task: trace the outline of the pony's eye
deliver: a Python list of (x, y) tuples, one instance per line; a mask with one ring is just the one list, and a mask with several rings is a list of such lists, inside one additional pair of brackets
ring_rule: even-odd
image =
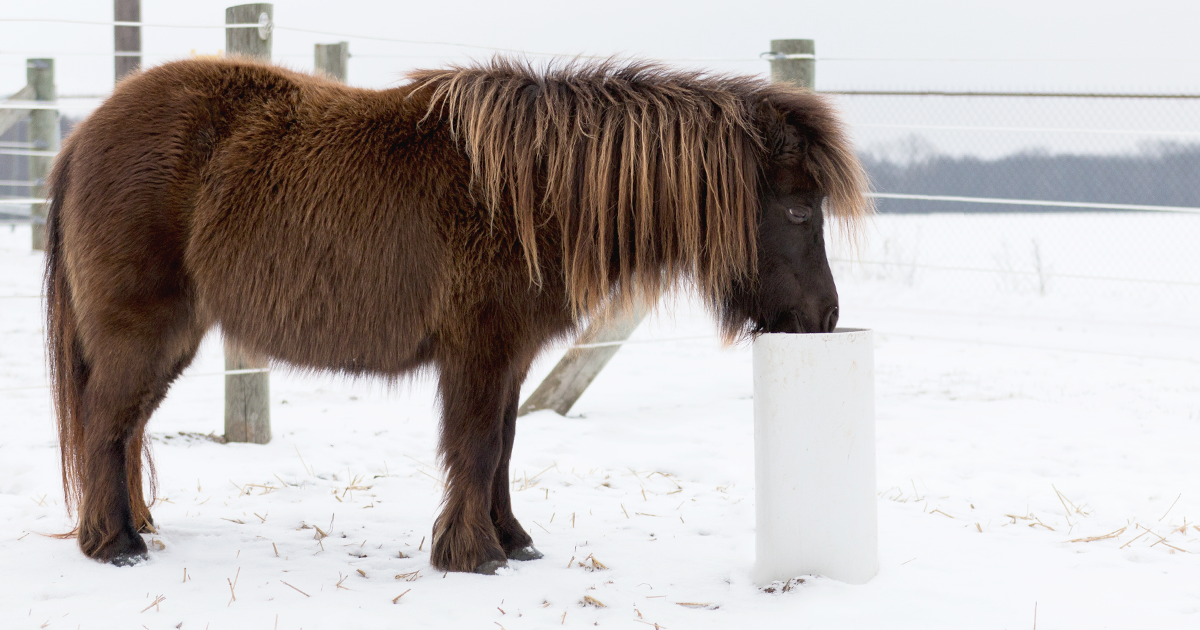
[(798, 224), (806, 222), (811, 217), (811, 209), (805, 206), (787, 207), (787, 215), (790, 221)]

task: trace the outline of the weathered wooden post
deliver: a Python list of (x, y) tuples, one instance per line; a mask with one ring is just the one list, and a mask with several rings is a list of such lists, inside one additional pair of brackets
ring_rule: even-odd
[(770, 61), (770, 77), (772, 82), (787, 82), (799, 87), (815, 89), (815, 45), (814, 40), (806, 39), (786, 39), (782, 40), (770, 40), (770, 52), (766, 56)]
[(607, 363), (620, 348), (620, 343), (627, 340), (648, 313), (648, 309), (640, 305), (627, 312), (616, 315), (610, 320), (598, 322), (588, 327), (580, 337), (577, 345), (584, 347), (570, 349), (519, 409), (518, 415), (549, 408), (561, 415), (565, 415)]
[[(54, 156), (60, 148), (59, 114), (57, 109), (31, 109), (29, 115), (29, 137), (32, 147), (29, 157), (29, 177), (32, 182), (31, 197), (37, 199), (45, 199), (47, 195), (47, 180)], [(27, 85), (33, 88), (33, 101), (56, 101), (56, 90), (54, 79), (54, 59), (27, 59)], [(40, 251), (45, 248), (45, 229), (46, 203), (31, 204), (32, 224), (32, 249)]]
[[(265, 359), (252, 355), (229, 340), (225, 342), (225, 370), (233, 373), (225, 375), (225, 438), (227, 442), (246, 442), (262, 444), (270, 442), (269, 365)], [(258, 24), (259, 28), (234, 26), (226, 29), (226, 52), (230, 55), (239, 55), (271, 60), (271, 28), (273, 17), (273, 4), (247, 4), (227, 8), (225, 24), (229, 25)]]
[(270, 441), (269, 368), (268, 362), (247, 352), (229, 339), (225, 343), (225, 371), (234, 372), (225, 374), (225, 442), (243, 442), (264, 444)]
[[(28, 110), (19, 108), (7, 107), (0, 107), (0, 135), (2, 135), (28, 115)], [(3, 99), (9, 101), (25, 101), (34, 99), (34, 91), (33, 87), (27, 84), (15, 93)]]
[[(140, 26), (114, 25), (114, 81), (118, 82), (127, 75), (137, 71), (141, 65), (141, 37)], [(114, 21), (140, 23), (140, 0), (114, 0)]]
[[(257, 3), (234, 6), (226, 9), (226, 54), (253, 57), (267, 61), (271, 59), (273, 20), (273, 5), (268, 3)], [(258, 28), (242, 26), (229, 28), (229, 25), (246, 25), (257, 24)]]
[(315, 44), (315, 61), (314, 66), (317, 73), (323, 73), (343, 83), (347, 83), (349, 53), (347, 41), (330, 44)]

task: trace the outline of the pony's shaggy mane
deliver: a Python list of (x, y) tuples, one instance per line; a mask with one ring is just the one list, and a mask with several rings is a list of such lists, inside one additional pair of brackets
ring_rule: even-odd
[[(810, 92), (749, 77), (672, 70), (652, 63), (574, 62), (537, 69), (527, 63), (501, 58), (484, 65), (412, 72), (414, 94), (431, 89), (428, 117), (445, 118), (471, 160), (474, 183), (493, 215), (508, 207), (514, 213), (516, 232), (533, 282), (543, 283), (543, 262), (538, 246), (561, 247), (562, 272), (572, 310), (589, 313), (611, 301), (653, 300), (683, 277), (690, 277), (701, 294), (715, 304), (737, 283), (753, 283), (756, 271), (759, 208), (764, 166), (778, 148), (770, 145), (768, 117), (796, 116), (806, 141), (800, 164), (829, 196), (829, 214), (852, 221), (870, 210), (864, 195), (866, 179), (829, 104)], [(558, 233), (547, 237), (541, 227), (556, 224)]]

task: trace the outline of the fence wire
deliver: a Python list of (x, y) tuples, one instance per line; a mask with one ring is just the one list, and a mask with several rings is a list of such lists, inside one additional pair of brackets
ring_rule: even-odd
[[(858, 250), (834, 247), (830, 254), (839, 274), (875, 280), (899, 280), (904, 286), (1058, 294), (1155, 297), (1164, 292), (1195, 298), (1200, 292), (1200, 187), (1194, 183), (1200, 163), (1200, 95), (1177, 93), (1143, 94), (1024, 92), (955, 92), (931, 90), (840, 89), (828, 95), (844, 113), (871, 178), (880, 214)], [(28, 144), (24, 122), (0, 137), (0, 199), (0, 223), (30, 221), (14, 203), (29, 196), (28, 156), (44, 152)], [(551, 53), (497, 49), (455, 42), (420, 41), (292, 28), (284, 24), (275, 28), (363, 41), (424, 46), (418, 56), (444, 45), (547, 56)], [(1096, 59), (927, 59), (819, 57), (817, 62), (963, 62), (1100, 62)], [(412, 56), (407, 50), (360, 54), (355, 57)], [(762, 61), (749, 54), (744, 59), (702, 58), (665, 61)], [(190, 27), (220, 29), (225, 25), (174, 25), (145, 23), (145, 27)], [(72, 121), (64, 118), (64, 137)]]
[(1064, 297), (1081, 314), (1136, 304), (1168, 305), (1161, 311), (1177, 322), (1192, 317), (1200, 288), (1200, 148), (1200, 98), (1072, 97), (872, 93), (860, 92), (831, 95), (845, 116), (872, 181), (879, 213), (856, 249), (834, 242), (831, 259), (842, 278), (892, 282), (953, 300), (972, 294)]

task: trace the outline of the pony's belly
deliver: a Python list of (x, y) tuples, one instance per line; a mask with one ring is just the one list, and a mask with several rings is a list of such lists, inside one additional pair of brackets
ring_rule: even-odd
[[(342, 212), (339, 221), (326, 221), (318, 226), (298, 225), (285, 208), (247, 212), (223, 221), (206, 221), (198, 211), (188, 252), (189, 274), (194, 278), (203, 310), (228, 336), (253, 351), (302, 367), (395, 374), (419, 365), (442, 306), (447, 264), (441, 240), (432, 230), (422, 229), (422, 221), (378, 221), (368, 229), (355, 223), (370, 223), (369, 218)], [(296, 227), (286, 231), (273, 227), (290, 223)]]
[[(337, 275), (347, 282), (341, 287), (330, 286), (334, 279), (327, 279), (303, 291), (289, 286), (295, 279), (280, 277), (268, 282), (231, 282), (219, 288), (202, 287), (203, 306), (229, 337), (253, 352), (295, 365), (310, 368), (391, 374), (410, 370), (422, 363), (424, 350), (430, 345), (427, 320), (431, 297), (426, 291), (421, 305), (401, 305), (387, 298), (383, 291), (370, 296), (371, 281), (364, 278), (345, 278), (345, 273)], [(416, 287), (405, 287), (411, 303)]]

